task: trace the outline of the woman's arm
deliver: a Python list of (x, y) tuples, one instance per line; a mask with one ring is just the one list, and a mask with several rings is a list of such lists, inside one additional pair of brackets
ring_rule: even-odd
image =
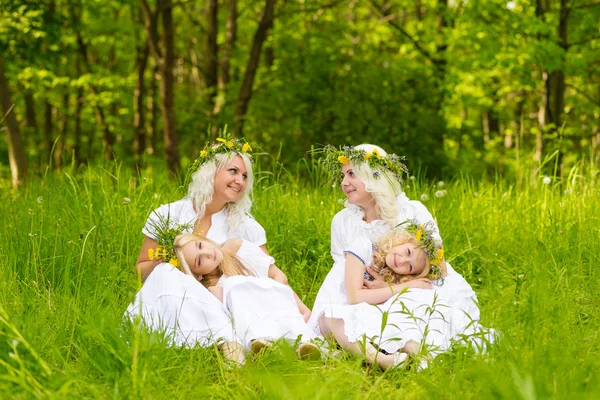
[(140, 253), (136, 262), (136, 271), (141, 277), (143, 283), (156, 266), (162, 262), (162, 259), (150, 260), (148, 256), (148, 251), (151, 249), (156, 249), (158, 245), (157, 241), (153, 239), (146, 236), (143, 241), (142, 246)]
[(379, 304), (384, 302), (391, 298), (392, 296), (401, 292), (405, 289), (410, 287), (417, 288), (429, 289), (433, 286), (430, 281), (426, 279), (416, 279), (402, 284), (390, 285), (387, 287), (375, 289), (363, 289), (363, 283), (365, 267), (361, 260), (351, 253), (346, 253), (346, 267), (345, 278), (346, 294), (350, 304), (355, 304), (363, 302), (374, 304)]
[(268, 278), (270, 278), (276, 281), (285, 285), (288, 285), (288, 280), (286, 275), (277, 267), (273, 264), (272, 263), (269, 267), (268, 274)]

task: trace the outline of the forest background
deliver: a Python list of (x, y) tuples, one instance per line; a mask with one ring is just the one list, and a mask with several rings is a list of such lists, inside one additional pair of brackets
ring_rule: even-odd
[(278, 155), (284, 166), (305, 158), (312, 145), (377, 143), (398, 154), (407, 155), (410, 169), (422, 167), (429, 177), (448, 177), (460, 172), (477, 176), (490, 170), (509, 178), (519, 177), (519, 170), (537, 173), (547, 157), (555, 157), (542, 173), (560, 175), (580, 161), (584, 167), (598, 164), (600, 137), (600, 2), (591, 0), (468, 0), (370, 0), (350, 1), (328, 0), (245, 1), (229, 0), (179, 1), (163, 0), (1, 0), (0, 5), (0, 86), (4, 140), (0, 141), (0, 177), (7, 178), (11, 167), (14, 186), (30, 174), (39, 175), (48, 164), (57, 170), (68, 164), (78, 168), (103, 158), (116, 159), (133, 168), (166, 167), (174, 174), (195, 157), (204, 141), (228, 125), (230, 133), (257, 142), (263, 152)]

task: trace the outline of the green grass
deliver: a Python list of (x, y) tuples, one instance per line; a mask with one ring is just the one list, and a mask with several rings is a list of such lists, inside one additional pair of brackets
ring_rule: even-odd
[[(544, 185), (540, 178), (516, 184), (459, 178), (444, 185), (447, 195), (435, 197), (436, 185), (411, 180), (406, 194), (415, 199), (426, 193), (430, 199), (424, 202), (438, 220), (449, 260), (478, 293), (483, 324), (497, 329), (502, 338), (484, 357), (460, 346), (437, 358), (425, 372), (383, 372), (365, 368), (360, 359), (331, 359), (321, 362), (299, 362), (289, 347), (274, 351), (238, 370), (227, 370), (215, 349), (170, 349), (160, 335), (149, 333), (122, 321), (123, 312), (140, 286), (133, 269), (142, 240), (141, 228), (149, 212), (160, 204), (180, 199), (186, 191), (159, 173), (136, 178), (116, 164), (78, 174), (50, 172), (21, 191), (1, 190), (0, 235), (0, 392), (3, 398), (271, 398), (341, 399), (354, 398), (595, 398), (600, 397), (599, 364), (600, 278), (600, 191), (596, 175), (578, 176)], [(341, 207), (342, 194), (328, 186), (318, 186), (318, 171), (309, 177), (313, 184), (301, 185), (295, 175), (278, 169), (276, 173), (262, 173), (257, 183), (254, 215), (267, 231), (268, 248), (305, 302), (310, 306), (331, 264), (329, 253), (330, 220)]]

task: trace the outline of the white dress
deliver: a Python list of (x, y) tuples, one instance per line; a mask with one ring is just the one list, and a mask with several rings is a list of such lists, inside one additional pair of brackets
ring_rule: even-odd
[[(172, 339), (173, 344), (179, 346), (185, 345), (192, 346), (196, 344), (206, 346), (221, 340), (238, 340), (233, 331), (230, 314), (222, 303), (194, 278), (165, 263), (157, 266), (148, 277), (125, 314), (133, 318), (138, 315), (142, 316), (145, 323), (151, 330), (165, 331)], [(266, 244), (266, 235), (261, 225), (249, 216), (232, 232), (227, 227), (227, 210), (212, 215), (212, 224), (205, 237), (221, 244), (231, 238), (240, 237), (258, 246)], [(155, 226), (168, 217), (172, 226), (188, 224), (193, 225), (197, 217), (190, 199), (185, 198), (179, 201), (161, 206), (151, 213), (142, 231), (148, 237), (156, 239)], [(259, 268), (265, 261), (258, 261), (256, 268), (258, 274), (268, 274), (268, 266), (275, 261), (261, 252), (270, 261), (265, 272)]]
[[(211, 226), (205, 236), (210, 239), (220, 244), (231, 238), (241, 238), (262, 247), (266, 242), (266, 234), (264, 229), (252, 216), (248, 215), (245, 218), (235, 229), (229, 230), (227, 220), (228, 210), (225, 208), (219, 212), (212, 215), (211, 222)], [(171, 203), (163, 205), (151, 212), (142, 230), (145, 236), (156, 240), (156, 231), (155, 226), (160, 226), (161, 220), (168, 220), (171, 226), (182, 225), (191, 225), (190, 234), (198, 216), (194, 210), (192, 200), (188, 198)]]
[(249, 348), (250, 342), (255, 339), (268, 339), (272, 340), (285, 339), (293, 342), (299, 338), (302, 343), (318, 336), (308, 327), (294, 299), (294, 293), (290, 287), (268, 278), (268, 269), (274, 260), (263, 252), (259, 247), (248, 242), (244, 241), (237, 254), (243, 261), (257, 273), (257, 277), (245, 276), (223, 276), (218, 283), (223, 285), (223, 304), (231, 314), (234, 330), (243, 345)]
[[(434, 296), (436, 296), (436, 304), (444, 303), (444, 307), (436, 307), (436, 316), (452, 322), (443, 326), (438, 333), (431, 333), (431, 340), (436, 336), (435, 343), (447, 347), (449, 341), (463, 333), (467, 334), (477, 327), (470, 320), (478, 321), (480, 316), (475, 293), (467, 282), (447, 262), (447, 276), (440, 285), (436, 285), (433, 290), (413, 290), (401, 295), (401, 299), (394, 297), (378, 307), (383, 311), (364, 303), (361, 313), (355, 316), (355, 320), (378, 317), (381, 322), (381, 315), (394, 301), (398, 308), (403, 304), (413, 313), (417, 313), (433, 303)], [(367, 224), (364, 220), (362, 211), (357, 206), (349, 205), (334, 216), (331, 229), (331, 253), (334, 263), (317, 294), (309, 324), (312, 329), (319, 333), (319, 320), (328, 308), (328, 313), (338, 305), (348, 305), (345, 289), (345, 261), (344, 250), (350, 249), (355, 240), (362, 238), (375, 242), (392, 228), (383, 221), (377, 220)], [(400, 211), (398, 217), (399, 222), (409, 219), (416, 219), (421, 223), (436, 222), (422, 203), (410, 200), (402, 193), (397, 199), (397, 204)], [(362, 336), (361, 329), (354, 330), (349, 319), (346, 333), (351, 337)], [(385, 348), (401, 348), (402, 340), (393, 340)], [(411, 339), (405, 332), (401, 338)], [(441, 241), (437, 231), (435, 237)]]

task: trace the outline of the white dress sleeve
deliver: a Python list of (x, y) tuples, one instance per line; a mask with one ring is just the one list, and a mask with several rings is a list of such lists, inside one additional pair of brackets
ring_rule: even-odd
[(432, 223), (435, 228), (435, 232), (433, 234), (435, 239), (442, 243), (441, 235), (440, 234), (439, 229), (435, 220), (431, 214), (423, 204), (419, 201), (413, 200), (404, 201), (399, 204), (400, 211), (398, 221), (402, 222), (408, 219), (415, 219), (423, 224)]
[(181, 221), (182, 218), (186, 219), (191, 216), (192, 219), (196, 218), (193, 214), (193, 207), (190, 216), (186, 214), (190, 214), (189, 210), (186, 210), (186, 203), (184, 199), (179, 201), (162, 205), (150, 213), (150, 214), (142, 230), (143, 235), (156, 240), (157, 236), (156, 231), (156, 226), (162, 226), (167, 220), (170, 227), (175, 227), (179, 224), (189, 223), (193, 221)]
[(267, 241), (265, 229), (251, 216), (249, 214), (242, 224), (238, 228), (236, 233), (239, 233), (239, 237), (243, 239), (253, 243), (258, 246), (264, 245)]
[(244, 262), (245, 266), (250, 268), (259, 278), (268, 278), (269, 266), (275, 262), (274, 258), (268, 255), (255, 243), (243, 240), (242, 244), (236, 255)]
[(351, 254), (358, 258), (366, 266), (371, 266), (372, 262), (373, 252), (373, 243), (368, 239), (360, 237), (353, 241), (349, 247), (344, 250), (344, 255)]
[(343, 210), (336, 214), (333, 218), (331, 225), (331, 255), (335, 263), (336, 261), (344, 259), (344, 252), (346, 245), (344, 242), (342, 233), (343, 229)]

